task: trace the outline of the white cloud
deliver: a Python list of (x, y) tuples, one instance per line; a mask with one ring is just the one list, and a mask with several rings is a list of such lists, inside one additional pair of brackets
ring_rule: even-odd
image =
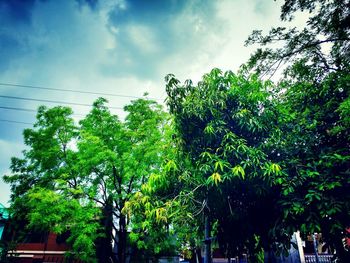
[(132, 26), (128, 26), (126, 30), (133, 44), (143, 53), (143, 52), (150, 53), (155, 53), (159, 47), (158, 46), (153, 32), (151, 28), (147, 26), (139, 25), (130, 25)]

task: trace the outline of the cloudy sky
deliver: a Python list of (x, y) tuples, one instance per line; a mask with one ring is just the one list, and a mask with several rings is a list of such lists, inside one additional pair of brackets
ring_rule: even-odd
[[(248, 60), (249, 54), (257, 47), (244, 47), (244, 41), (253, 29), (269, 30), (273, 26), (280, 25), (279, 16), (281, 1), (263, 0), (94, 0), (0, 0), (0, 175), (9, 173), (10, 156), (19, 156), (24, 148), (21, 131), (35, 121), (35, 111), (39, 105), (54, 106), (58, 104), (34, 100), (57, 101), (75, 103), (90, 104), (100, 95), (54, 90), (50, 89), (60, 89), (106, 93), (124, 96), (104, 95), (110, 102), (113, 113), (123, 116), (121, 108), (131, 100), (131, 96), (140, 97), (147, 91), (150, 97), (163, 101), (165, 97), (164, 75), (172, 73), (182, 81), (189, 79), (198, 81), (202, 75), (214, 67), (236, 71), (240, 65)], [(6, 204), (9, 197), (9, 187), (0, 181), (0, 202)], [(71, 105), (76, 114), (86, 114), (90, 107)], [(35, 86), (49, 89), (40, 89), (22, 86)]]

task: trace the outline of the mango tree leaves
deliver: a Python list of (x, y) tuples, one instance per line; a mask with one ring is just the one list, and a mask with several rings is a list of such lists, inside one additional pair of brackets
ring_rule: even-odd
[[(254, 235), (264, 235), (265, 243), (272, 220), (262, 227), (258, 222), (254, 222), (254, 215), (250, 214), (261, 199), (265, 202), (273, 202), (271, 198), (276, 194), (271, 188), (282, 183), (275, 179), (281, 177), (283, 173), (281, 166), (269, 157), (270, 150), (268, 142), (272, 140), (279, 140), (278, 125), (278, 108), (276, 102), (270, 95), (270, 91), (274, 88), (271, 82), (262, 82), (255, 75), (247, 76), (240, 74), (236, 75), (231, 72), (222, 73), (219, 69), (214, 69), (208, 74), (204, 75), (202, 80), (196, 86), (190, 81), (186, 81), (183, 85), (171, 75), (166, 78), (168, 95), (167, 102), (174, 117), (176, 133), (176, 140), (181, 158), (176, 161), (180, 171), (179, 176), (186, 170), (193, 182), (185, 183), (183, 190), (184, 203), (195, 202), (194, 206), (186, 206), (196, 217), (206, 211), (213, 221), (217, 220), (218, 224), (220, 245), (226, 251), (238, 251), (230, 248), (236, 244), (242, 244), (239, 250), (243, 250), (245, 242), (255, 242)], [(233, 233), (228, 225), (236, 225), (243, 234)], [(193, 199), (187, 198), (186, 193), (194, 193)], [(224, 237), (227, 233), (231, 233), (229, 237)], [(245, 189), (250, 189), (248, 194)]]

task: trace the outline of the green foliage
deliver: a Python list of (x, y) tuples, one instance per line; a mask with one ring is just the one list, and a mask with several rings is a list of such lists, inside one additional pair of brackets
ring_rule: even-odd
[[(350, 54), (349, 55), (350, 32), (349, 24), (350, 20), (349, 1), (330, 0), (326, 1), (320, 0), (311, 0), (307, 1), (293, 0), (286, 0), (283, 5), (281, 11), (281, 17), (282, 21), (293, 21), (294, 15), (300, 12), (308, 13), (308, 19), (304, 28), (300, 29), (293, 27), (292, 28), (280, 27), (272, 28), (268, 35), (263, 35), (261, 30), (254, 30), (246, 42), (247, 45), (256, 44), (260, 46), (257, 50), (251, 57), (248, 63), (248, 68), (253, 68), (263, 75), (270, 74), (274, 74), (278, 68), (284, 65), (288, 66), (287, 73), (295, 79), (301, 78), (306, 79), (319, 79), (325, 77), (328, 73), (345, 71), (349, 73), (348, 69)], [(268, 45), (278, 43), (279, 48), (269, 48)], [(268, 46), (262, 49), (261, 46)]]
[[(122, 123), (117, 116), (111, 114), (105, 103), (106, 99), (100, 98), (94, 102), (93, 107), (88, 115), (77, 126), (71, 117), (72, 112), (70, 108), (58, 107), (50, 109), (40, 106), (37, 117), (37, 121), (33, 129), (24, 130), (24, 139), (28, 149), (23, 152), (24, 159), (13, 158), (11, 168), (12, 174), (3, 178), (12, 186), (12, 209), (14, 216), (28, 221), (28, 228), (37, 228), (62, 233), (69, 230), (71, 234), (68, 240), (72, 248), (71, 256), (77, 257), (87, 262), (94, 262), (98, 256), (98, 262), (105, 262), (113, 257), (111, 245), (112, 240), (118, 244), (118, 262), (124, 262), (126, 255), (127, 229), (130, 221), (122, 212), (126, 203), (141, 187), (147, 180), (150, 174), (157, 172), (164, 161), (163, 149), (166, 145), (164, 135), (168, 129), (168, 118), (166, 113), (162, 111), (161, 106), (153, 101), (141, 99), (134, 101), (124, 109), (128, 114)], [(170, 165), (170, 170), (175, 168)]]
[[(267, 74), (273, 75), (280, 67), (284, 68), (284, 77), (279, 83), (274, 93), (278, 99), (279, 121), (279, 130), (271, 132), (283, 133), (278, 140), (268, 142), (269, 146), (274, 149), (273, 158), (283, 164), (287, 176), (279, 178), (279, 183), (282, 188), (282, 197), (279, 201), (283, 208), (284, 217), (279, 222), (282, 228), (290, 232), (300, 229), (304, 234), (322, 231), (323, 236), (328, 243), (336, 247), (338, 259), (346, 263), (350, 258), (345, 252), (340, 240), (344, 237), (350, 221), (349, 170), (350, 140), (349, 131), (349, 97), (350, 93), (349, 82), (349, 57), (350, 32), (349, 21), (350, 14), (349, 1), (338, 1), (334, 0), (324, 1), (313, 0), (307, 1), (290, 0), (283, 3), (281, 15), (281, 19), (290, 22), (299, 11), (308, 12), (309, 16), (305, 27), (300, 30), (296, 28), (273, 28), (268, 35), (263, 35), (261, 31), (254, 31), (247, 41), (247, 44), (259, 44), (267, 47), (258, 49), (252, 56), (246, 68), (252, 69), (258, 72), (263, 76)], [(281, 44), (279, 48), (268, 48), (273, 43)]]
[(300, 82), (288, 83), (288, 89), (281, 99), (281, 105), (287, 112), (293, 112), (294, 118), (282, 120), (280, 126), (284, 134), (279, 143), (273, 147), (278, 148), (279, 158), (283, 159), (289, 174), (282, 183), (284, 197), (279, 202), (284, 206), (286, 223), (291, 230), (303, 226), (304, 232), (314, 232), (322, 231), (325, 239), (330, 243), (336, 243), (349, 225), (349, 207), (350, 201), (349, 190), (349, 162), (350, 158), (349, 147), (349, 126), (344, 115), (350, 90), (345, 80), (349, 78), (347, 73), (329, 73), (324, 79), (319, 81), (314, 80), (313, 84)]
[[(183, 208), (188, 209), (200, 223), (202, 213), (207, 213), (218, 225), (216, 234), (221, 248), (230, 257), (246, 251), (249, 246), (244, 244), (255, 244), (254, 236), (262, 236), (263, 242), (258, 246), (268, 246), (269, 237), (268, 232), (276, 218), (276, 211), (267, 214), (271, 216), (262, 222), (257, 215), (262, 206), (268, 206), (274, 209), (273, 203), (278, 193), (277, 189), (282, 182), (278, 181), (286, 175), (279, 164), (269, 156), (270, 149), (267, 142), (278, 141), (280, 136), (278, 124), (278, 102), (269, 95), (274, 88), (271, 82), (264, 82), (258, 79), (256, 75), (245, 75), (241, 73), (236, 75), (229, 71), (224, 73), (218, 69), (214, 69), (208, 74), (204, 75), (202, 80), (195, 87), (191, 81), (186, 81), (183, 85), (171, 75), (166, 77), (168, 97), (167, 102), (171, 112), (174, 116), (178, 154), (176, 163), (178, 167), (177, 175), (182, 179), (185, 173), (190, 180), (184, 180), (178, 198)], [(183, 223), (178, 220), (177, 224)]]

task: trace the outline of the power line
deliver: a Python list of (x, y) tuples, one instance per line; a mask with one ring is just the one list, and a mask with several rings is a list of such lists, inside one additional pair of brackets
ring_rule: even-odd
[[(0, 106), (0, 109), (11, 110), (19, 111), (32, 112), (36, 113), (38, 111), (33, 109), (20, 108), (14, 107)], [(87, 116), (83, 114), (78, 114), (74, 113), (71, 115), (78, 116)]]
[[(39, 102), (43, 102), (59, 104), (71, 105), (84, 106), (90, 107), (93, 105), (81, 103), (68, 102), (52, 100), (37, 99), (31, 98), (27, 98), (14, 96), (10, 96), (0, 95), (1, 98), (13, 99), (20, 100), (35, 101)], [(123, 108), (119, 107), (113, 107), (111, 106), (107, 108), (114, 109), (123, 110)]]
[(15, 123), (20, 124), (31, 125), (35, 125), (32, 123), (24, 122), (11, 120), (1, 119), (0, 120), (2, 122)]
[[(19, 87), (33, 89), (49, 90), (54, 91), (72, 92), (76, 93), (85, 94), (99, 95), (106, 96), (120, 97), (129, 98), (134, 98), (136, 99), (143, 98), (145, 97), (127, 95), (119, 94), (108, 93), (98, 92), (94, 92), (79, 90), (65, 89), (55, 88), (51, 88), (40, 86), (25, 85), (8, 83), (0, 83), (0, 86)], [(162, 99), (153, 98), (150, 98), (148, 99), (160, 100)]]
[(13, 110), (20, 111), (33, 112), (37, 112), (36, 110), (32, 109), (19, 108), (13, 107), (0, 106), (0, 109)]

